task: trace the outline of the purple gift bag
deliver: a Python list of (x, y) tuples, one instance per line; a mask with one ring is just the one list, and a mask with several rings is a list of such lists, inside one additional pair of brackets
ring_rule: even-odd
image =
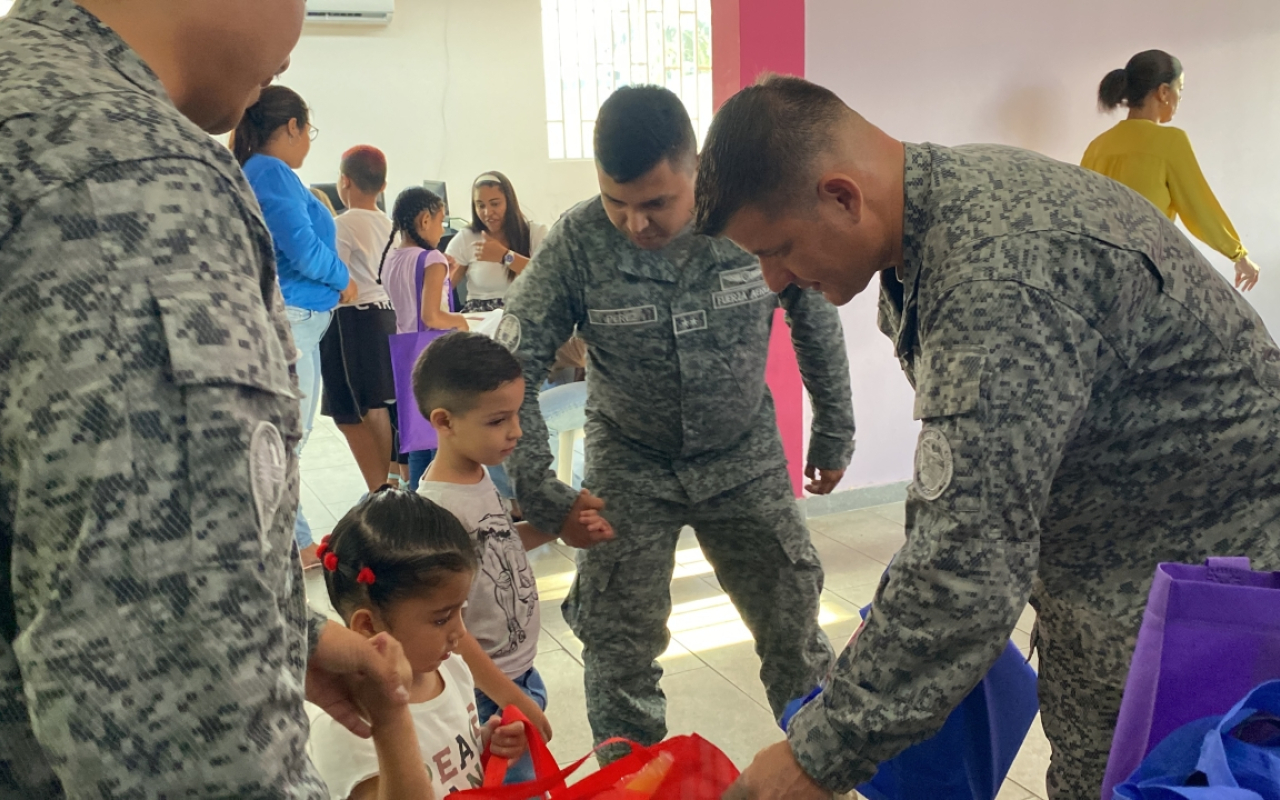
[[(412, 373), (418, 357), (434, 340), (451, 331), (427, 328), (422, 321), (421, 302), (426, 265), (425, 261), (430, 251), (425, 251), (420, 255), (415, 267), (416, 304), (418, 331), (410, 333), (398, 333), (388, 337), (391, 354), (399, 431), (400, 451), (404, 453), (436, 449), (438, 442), (436, 431), (420, 412), (412, 389)], [(450, 310), (454, 311), (450, 279), (446, 273), (443, 291), (445, 297), (449, 298)]]
[(1183, 725), (1205, 717), (1224, 714), (1255, 686), (1280, 677), (1280, 573), (1253, 572), (1248, 557), (1208, 559), (1205, 566), (1166, 563), (1158, 566), (1132, 660), (1101, 795), (1104, 800), (1112, 800), (1114, 787), (1125, 780), (1164, 738)]

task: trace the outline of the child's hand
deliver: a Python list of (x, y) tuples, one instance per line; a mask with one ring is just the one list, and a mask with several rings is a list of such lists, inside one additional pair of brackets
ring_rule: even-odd
[(595, 510), (583, 511), (579, 518), (580, 524), (590, 532), (597, 543), (614, 538), (614, 532), (611, 524)]
[(521, 704), (522, 708), (529, 720), (539, 731), (542, 734), (544, 742), (551, 742), (553, 733), (549, 720), (541, 709), (537, 707), (537, 704), (530, 699), (527, 705), (532, 707), (528, 708), (523, 707), (525, 704)]
[(342, 304), (353, 304), (358, 298), (358, 288), (354, 279), (350, 279), (346, 288), (340, 292), (339, 301)]
[(560, 532), (560, 537), (568, 546), (585, 549), (613, 538), (614, 534), (611, 526), (600, 517), (605, 526), (596, 525), (595, 532), (583, 520), (583, 514), (594, 512), (598, 518), (606, 502), (592, 495), (589, 490), (583, 489), (576, 499)]
[(528, 749), (528, 744), (524, 728), (522, 723), (513, 723), (505, 726), (501, 726), (501, 719), (497, 714), (488, 720), (485, 726), (489, 748), (491, 753), (496, 756), (508, 759), (516, 759), (522, 756)]

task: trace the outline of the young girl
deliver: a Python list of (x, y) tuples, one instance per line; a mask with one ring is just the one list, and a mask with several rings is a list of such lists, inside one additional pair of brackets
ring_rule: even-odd
[[(470, 330), (466, 318), (450, 309), (452, 286), (449, 276), (450, 266), (447, 257), (436, 249), (443, 233), (446, 210), (444, 200), (425, 188), (411, 187), (398, 196), (393, 207), (392, 219), (393, 227), (379, 266), (379, 281), (387, 292), (396, 316), (396, 333), (412, 333), (426, 328)], [(406, 454), (409, 489), (415, 490), (435, 451), (423, 450)], [(418, 289), (418, 271), (422, 270), (421, 292)]]
[[(468, 330), (467, 320), (460, 314), (450, 310), (451, 285), (447, 257), (436, 249), (443, 234), (446, 207), (440, 197), (423, 188), (411, 187), (397, 196), (392, 215), (393, 229), (383, 254), (379, 277), (389, 296), (397, 318), (397, 333), (408, 333), (420, 330), (419, 321), (427, 328)], [(423, 267), (422, 292), (417, 292), (417, 272), (420, 262)], [(398, 236), (400, 245), (392, 251)]]
[(486, 742), (497, 757), (518, 758), (527, 749), (522, 725), (499, 727), (496, 715), (481, 729), (477, 715), (473, 679), (464, 661), (454, 652), (465, 633), (461, 615), (477, 566), (475, 547), (456, 517), (419, 495), (386, 488), (370, 496), (345, 515), (320, 549), (327, 589), (332, 604), (349, 628), (371, 639), (384, 632), (400, 642), (413, 674), (408, 706), (389, 706), (373, 690), (360, 698), (373, 731), (372, 741), (360, 739), (324, 713), (312, 723), (309, 753), (336, 800), (382, 800), (425, 800), (481, 785), (483, 774), (480, 758)]

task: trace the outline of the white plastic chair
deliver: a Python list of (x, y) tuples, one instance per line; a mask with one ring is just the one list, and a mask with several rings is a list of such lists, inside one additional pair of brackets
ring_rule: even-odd
[(585, 436), (585, 407), (587, 394), (586, 383), (581, 381), (553, 387), (540, 393), (539, 404), (550, 435), (558, 441), (558, 455), (556, 467), (557, 478), (568, 485), (574, 485), (574, 459), (577, 442)]

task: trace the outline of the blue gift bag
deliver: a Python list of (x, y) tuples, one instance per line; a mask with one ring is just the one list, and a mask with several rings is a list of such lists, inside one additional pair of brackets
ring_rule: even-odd
[[(872, 780), (856, 790), (870, 800), (994, 800), (1004, 781), (1038, 712), (1037, 675), (1017, 648), (1010, 642), (985, 677), (949, 716), (942, 729), (933, 737), (909, 748), (891, 760), (882, 763)], [(784, 730), (792, 715), (821, 692), (819, 687), (806, 697), (789, 705), (781, 723)], [(869, 609), (861, 610), (864, 620)]]
[(1258, 686), (1226, 714), (1195, 721), (1177, 729), (1152, 750), (1137, 771), (1114, 789), (1114, 800), (1280, 800), (1280, 681), (1271, 681)]

